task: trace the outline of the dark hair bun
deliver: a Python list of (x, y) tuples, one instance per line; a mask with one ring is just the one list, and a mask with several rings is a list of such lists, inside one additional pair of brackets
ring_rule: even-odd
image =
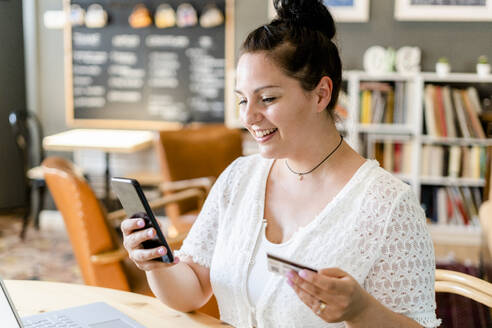
[(330, 39), (334, 38), (336, 31), (335, 24), (333, 18), (327, 8), (322, 2), (321, 0), (273, 0), (275, 9), (276, 9), (279, 20), (290, 23), (294, 26), (301, 26), (322, 32)]

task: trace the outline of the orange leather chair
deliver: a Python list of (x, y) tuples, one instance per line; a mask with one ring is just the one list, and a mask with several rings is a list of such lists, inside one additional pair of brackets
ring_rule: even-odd
[[(74, 254), (80, 269), (85, 283), (89, 285), (111, 288), (151, 295), (144, 272), (138, 269), (129, 259), (110, 221), (118, 220), (126, 216), (123, 210), (107, 214), (81, 173), (73, 164), (62, 158), (56, 157), (48, 157), (41, 163), (47, 185), (54, 199), (56, 205), (63, 217), (72, 246)], [(188, 189), (160, 199), (150, 202), (152, 208), (161, 207), (169, 203), (191, 198), (204, 198), (204, 192), (197, 189)], [(214, 298), (198, 311), (217, 317), (219, 316), (215, 300)], [(173, 238), (168, 238), (168, 242), (173, 249), (179, 249), (185, 236), (181, 234)]]
[[(214, 181), (227, 166), (238, 157), (242, 155), (242, 135), (240, 130), (227, 128), (223, 125), (203, 125), (188, 127), (178, 131), (162, 131), (157, 135), (155, 146), (158, 154), (163, 182), (160, 187), (165, 196), (187, 188), (201, 188), (207, 193)], [(185, 233), (189, 230), (195, 219), (201, 204), (194, 199), (190, 199), (176, 203), (170, 203), (165, 206), (166, 214), (178, 233)]]

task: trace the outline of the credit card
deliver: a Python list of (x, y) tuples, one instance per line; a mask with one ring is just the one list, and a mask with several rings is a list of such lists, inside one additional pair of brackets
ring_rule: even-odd
[(267, 253), (267, 264), (268, 270), (274, 273), (284, 276), (291, 270), (298, 272), (304, 269), (309, 270), (316, 273), (318, 272), (317, 270), (288, 260), (278, 257), (278, 256)]

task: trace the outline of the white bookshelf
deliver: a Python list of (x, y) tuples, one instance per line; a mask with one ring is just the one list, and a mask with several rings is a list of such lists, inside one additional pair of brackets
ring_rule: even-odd
[(482, 179), (462, 178), (431, 176), (421, 176), (419, 180), (421, 184), (429, 185), (458, 186), (481, 187), (485, 186), (485, 181)]
[[(424, 86), (429, 83), (466, 85), (467, 84), (489, 84), (492, 93), (492, 75), (481, 77), (476, 74), (468, 73), (451, 73), (445, 76), (440, 76), (431, 72), (424, 72), (412, 74), (386, 73), (388, 74), (373, 75), (360, 71), (346, 71), (343, 78), (347, 83), (347, 92), (349, 99), (349, 117), (345, 125), (347, 137), (352, 147), (369, 158), (374, 158), (373, 145), (377, 142), (406, 142), (411, 144), (412, 154), (411, 173), (394, 175), (411, 185), (420, 200), (421, 185), (483, 187), (485, 183), (484, 179), (457, 178), (436, 176), (421, 176), (422, 146), (426, 144), (470, 146), (492, 146), (492, 139), (459, 138), (434, 137), (423, 134), (424, 106)], [(405, 83), (406, 111), (405, 124), (359, 124), (360, 98), (360, 82), (386, 82), (393, 83), (401, 81)], [(443, 231), (443, 226), (435, 226), (432, 231), (438, 240), (452, 240), (456, 234), (462, 234), (463, 239), (472, 240), (479, 234), (480, 227), (470, 227), (452, 226)], [(361, 137), (364, 133), (366, 144), (362, 144)], [(363, 153), (364, 148), (367, 148), (367, 154)]]
[[(347, 71), (343, 74), (347, 84), (347, 92), (349, 99), (349, 106), (348, 110), (349, 114), (347, 128), (347, 139), (352, 147), (369, 158), (373, 158), (374, 154), (370, 153), (372, 143), (380, 141), (407, 141), (416, 142), (421, 134), (421, 125), (422, 113), (420, 113), (423, 85), (421, 74), (408, 74), (390, 73), (373, 75), (362, 71)], [(360, 84), (363, 82), (404, 82), (405, 90), (406, 113), (402, 124), (364, 124), (360, 123), (359, 111), (360, 105)], [(411, 184), (416, 193), (420, 194), (420, 186), (418, 177), (418, 173), (416, 169), (420, 162), (420, 152), (417, 152), (412, 158), (412, 174), (401, 176), (403, 180)], [(361, 144), (361, 134), (367, 135), (367, 145)], [(368, 146), (369, 153), (365, 155), (363, 151), (364, 146)]]
[[(476, 74), (468, 73), (451, 73), (445, 76), (440, 76), (434, 73), (427, 72), (408, 74), (390, 73), (373, 75), (362, 71), (344, 71), (344, 79), (348, 84), (347, 91), (349, 99), (349, 117), (343, 126), (348, 134), (348, 140), (357, 151), (362, 151), (364, 147), (359, 140), (362, 133), (367, 134), (369, 142), (393, 140), (394, 141), (409, 141), (415, 144), (412, 169), (413, 180), (420, 181), (419, 175), (421, 152), (421, 145), (426, 144), (454, 145), (469, 146), (475, 145), (484, 146), (492, 146), (492, 139), (458, 138), (447, 138), (424, 135), (422, 130), (424, 109), (423, 105), (424, 89), (426, 83), (489, 83), (492, 91), (492, 75), (481, 77)], [(400, 81), (406, 83), (406, 111), (405, 124), (359, 124), (359, 102), (360, 82), (396, 82)], [(477, 185), (476, 181), (470, 181), (465, 180), (461, 183), (465, 185), (469, 182), (473, 186)]]
[(408, 124), (364, 124), (358, 123), (357, 128), (358, 132), (362, 133), (393, 134), (401, 135), (402, 134), (414, 134), (414, 130), (412, 125)]
[(430, 234), (434, 243), (439, 244), (458, 246), (471, 246), (480, 247), (482, 244), (482, 229), (478, 226), (463, 226), (449, 225), (429, 224), (428, 226)]
[(419, 74), (425, 82), (442, 83), (492, 83), (492, 74), (485, 76), (480, 76), (476, 74), (472, 73), (452, 73), (442, 76), (432, 72), (425, 72)]
[(488, 139), (466, 138), (452, 138), (448, 137), (446, 138), (442, 137), (438, 137), (423, 135), (421, 139), (422, 144), (431, 144), (452, 145), (467, 146), (471, 145), (488, 146), (492, 146), (492, 139)]

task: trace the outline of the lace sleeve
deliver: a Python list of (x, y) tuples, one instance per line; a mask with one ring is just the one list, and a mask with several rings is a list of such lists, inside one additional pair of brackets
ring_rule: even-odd
[(425, 327), (436, 327), (440, 325), (440, 320), (436, 318), (435, 309), (436, 309), (434, 283), (435, 277), (435, 264), (433, 244), (427, 229), (424, 212), (420, 206), (413, 192), (409, 189), (397, 199), (393, 207), (387, 223), (386, 233), (383, 239), (380, 257), (376, 261), (364, 283), (366, 290), (387, 307), (396, 312), (406, 315)]
[(224, 196), (226, 194), (225, 189), (229, 183), (231, 172), (238, 161), (236, 160), (221, 174), (211, 189), (207, 198), (197, 218), (183, 243), (181, 249), (174, 252), (181, 260), (189, 260), (206, 267), (210, 268), (212, 258), (215, 247), (219, 223), (221, 203), (226, 200)]

